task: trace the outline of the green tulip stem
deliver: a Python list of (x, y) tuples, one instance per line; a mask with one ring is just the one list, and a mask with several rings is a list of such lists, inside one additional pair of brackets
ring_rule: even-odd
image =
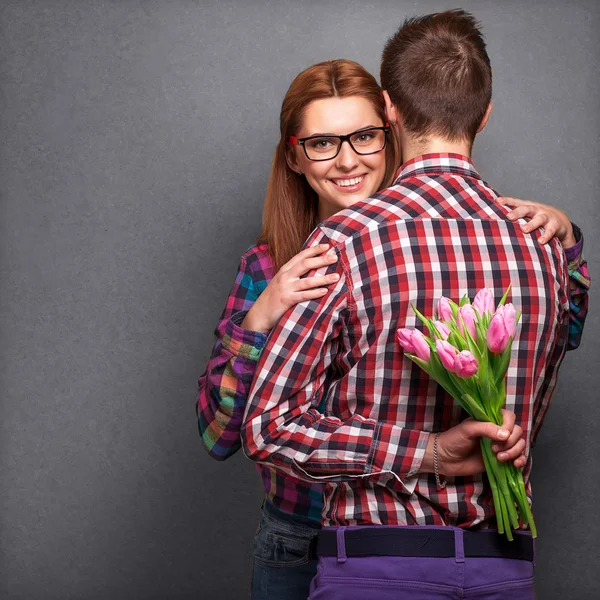
[(535, 522), (529, 503), (525, 490), (525, 486), (521, 470), (516, 470), (516, 486), (521, 494), (522, 500), (522, 504), (521, 509), (525, 514), (525, 520), (529, 527), (533, 538), (537, 538), (537, 528)]
[(506, 519), (505, 523), (509, 525), (506, 530), (507, 536), (512, 540), (512, 536), (508, 536), (511, 527), (516, 529), (519, 525), (518, 515), (511, 494), (506, 477), (507, 473), (504, 465), (500, 463), (491, 448), (492, 441), (488, 438), (482, 438), (481, 443), (488, 458), (488, 463), (491, 468), (504, 501), (506, 509)]
[[(504, 524), (505, 520), (504, 509), (500, 493), (498, 488), (493, 470), (490, 464), (486, 449), (483, 443), (483, 439), (481, 439), (481, 449), (492, 493), (496, 516), (498, 532), (501, 534), (505, 533), (505, 528)], [(507, 536), (510, 535), (508, 527), (507, 529)]]

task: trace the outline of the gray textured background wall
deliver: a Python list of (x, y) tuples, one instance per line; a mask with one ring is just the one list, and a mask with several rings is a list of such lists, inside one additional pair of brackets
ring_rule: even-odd
[[(377, 75), (381, 45), (406, 16), (455, 7), (455, 2), (247, 0), (195, 1), (174, 0), (12, 0), (0, 2), (0, 294), (2, 354), (1, 369), (0, 598), (15, 599), (124, 599), (245, 598), (250, 576), (252, 540), (261, 498), (260, 483), (252, 464), (240, 455), (225, 463), (212, 462), (203, 452), (194, 421), (195, 382), (208, 357), (214, 328), (241, 254), (258, 234), (263, 194), (278, 129), (279, 104), (294, 74), (316, 61), (342, 57), (358, 60)], [(475, 147), (475, 161), (484, 177), (503, 193), (560, 204), (583, 229), (592, 274), (600, 261), (598, 192), (599, 4), (593, 1), (496, 1), (463, 2), (483, 22), (495, 73), (494, 114)], [(597, 562), (600, 435), (597, 295), (594, 290), (583, 345), (566, 358), (552, 408), (535, 452), (535, 509), (539, 530), (537, 584), (540, 598), (583, 599), (600, 590)]]

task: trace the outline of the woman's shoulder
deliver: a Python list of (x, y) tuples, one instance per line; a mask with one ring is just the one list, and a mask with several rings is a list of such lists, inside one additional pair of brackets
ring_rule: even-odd
[(240, 262), (240, 270), (244, 271), (250, 275), (254, 281), (266, 280), (270, 281), (274, 275), (275, 265), (267, 244), (263, 242), (250, 246), (242, 256)]
[(269, 252), (268, 244), (263, 242), (251, 246), (245, 251), (241, 258), (241, 261), (247, 264), (251, 264), (260, 263), (264, 265), (272, 264), (273, 260)]

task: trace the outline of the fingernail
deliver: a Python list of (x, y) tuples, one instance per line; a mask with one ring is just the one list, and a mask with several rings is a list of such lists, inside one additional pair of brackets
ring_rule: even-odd
[(498, 452), (500, 448), (498, 445), (494, 444), (493, 446), (492, 444), (492, 449), (494, 452)]
[(524, 225), (521, 227), (522, 231), (527, 232), (529, 231), (529, 227), (528, 225)]
[(337, 255), (335, 254), (331, 254), (327, 256), (329, 261), (333, 262), (337, 261)]
[(497, 455), (497, 456), (499, 460), (503, 460), (507, 459), (508, 456), (506, 452), (502, 452)]
[(340, 276), (338, 275), (340, 274), (332, 274), (330, 277), (331, 280), (334, 281), (338, 280)]
[(498, 430), (497, 434), (501, 439), (505, 439), (506, 438), (509, 436), (509, 432), (502, 428)]

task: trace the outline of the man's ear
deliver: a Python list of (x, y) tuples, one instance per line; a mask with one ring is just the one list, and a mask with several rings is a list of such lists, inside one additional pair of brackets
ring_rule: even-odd
[(479, 134), (485, 127), (486, 126), (492, 111), (492, 105), (491, 101), (488, 105), (488, 106), (480, 124), (477, 130), (477, 134)]
[(386, 113), (386, 118), (390, 124), (396, 124), (399, 120), (399, 116), (397, 108), (393, 103), (387, 91), (383, 89), (382, 93), (385, 101)]

